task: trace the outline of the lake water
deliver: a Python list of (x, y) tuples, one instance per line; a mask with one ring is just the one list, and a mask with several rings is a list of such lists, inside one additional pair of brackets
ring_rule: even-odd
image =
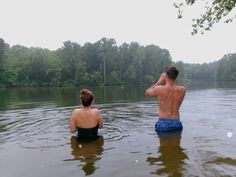
[(195, 84), (188, 87), (188, 91), (181, 109), (181, 118), (184, 127), (183, 131), (172, 134), (165, 134), (157, 135), (154, 130), (154, 126), (157, 120), (157, 100), (144, 98), (144, 87), (89, 87), (95, 94), (96, 102), (94, 107), (100, 109), (104, 119), (105, 128), (99, 132), (102, 137), (92, 142), (81, 142), (76, 139), (76, 134), (69, 133), (69, 121), (72, 110), (79, 105), (78, 97), (80, 88), (54, 88), (48, 89), (44, 88), (38, 89), (33, 88), (23, 89), (0, 89), (0, 177), (7, 177), (78, 177), (82, 176), (107, 177), (126, 177), (181, 176), (208, 176), (212, 177), (229, 176), (236, 176), (236, 83), (224, 84), (214, 84)]

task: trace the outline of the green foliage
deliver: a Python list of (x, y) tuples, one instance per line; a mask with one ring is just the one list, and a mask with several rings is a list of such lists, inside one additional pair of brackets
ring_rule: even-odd
[(6, 64), (7, 59), (7, 55), (6, 54), (9, 48), (9, 45), (5, 43), (5, 42), (1, 37), (0, 39), (0, 87), (5, 85), (6, 81), (6, 76), (5, 76), (7, 71), (5, 67), (4, 67)]
[(84, 86), (88, 85), (97, 86), (102, 85), (103, 81), (102, 78), (101, 73), (96, 71), (97, 72), (89, 73), (91, 74), (86, 73), (82, 76), (79, 83), (76, 84), (78, 85), (86, 85)]
[(145, 81), (145, 84), (151, 84), (155, 82), (155, 78), (153, 76), (149, 75), (145, 75), (145, 79), (144, 77)]
[(118, 71), (112, 71), (109, 76), (108, 75), (107, 82), (105, 82), (109, 85), (121, 85), (122, 83), (122, 82), (120, 78), (118, 73), (116, 72)]
[(76, 43), (68, 41), (64, 42), (63, 46), (55, 51), (51, 51), (47, 49), (37, 48), (29, 48), (18, 45), (11, 47), (0, 38), (0, 86), (8, 87), (27, 86), (38, 86), (42, 87), (63, 86), (71, 86), (92, 85), (96, 86), (103, 85), (138, 85), (151, 84), (157, 81), (166, 66), (170, 65), (174, 65), (179, 69), (180, 73), (177, 81), (183, 83), (193, 81), (236, 80), (236, 54), (225, 55), (222, 59), (217, 62), (206, 64), (186, 64), (182, 62), (172, 62), (171, 57), (168, 50), (159, 47), (155, 45), (142, 46), (135, 41), (129, 44), (125, 43), (119, 46), (114, 39), (104, 38), (94, 43), (86, 43), (82, 46)]
[(189, 82), (190, 80), (188, 76), (187, 77), (187, 73), (186, 71), (187, 67), (185, 67), (185, 64), (181, 61), (179, 61), (172, 64), (177, 68), (178, 68), (179, 72), (179, 74), (177, 80), (178, 83), (182, 83)]
[[(229, 17), (230, 12), (234, 9), (236, 4), (236, 0), (213, 0), (209, 1), (205, 1), (205, 11), (199, 18), (193, 19), (193, 30), (192, 34), (196, 34), (200, 31), (203, 35), (204, 31), (209, 31), (215, 23), (217, 23), (222, 20), (226, 23), (232, 22), (236, 15)], [(182, 14), (183, 12), (182, 10), (183, 6), (190, 6), (194, 5), (197, 1), (198, 0), (182, 0), (182, 2), (180, 3), (175, 3), (174, 6), (179, 9), (178, 10), (179, 13), (178, 18), (182, 18)]]
[(83, 68), (81, 59), (80, 54), (80, 48), (81, 48), (79, 44), (71, 42), (72, 41), (67, 41), (62, 44), (64, 44), (62, 48), (58, 49), (57, 52), (60, 62), (62, 65), (61, 72), (62, 82), (66, 81), (70, 83), (74, 83), (79, 74), (78, 68)]
[(236, 54), (227, 54), (229, 55), (225, 55), (219, 62), (217, 76), (217, 80), (224, 81), (236, 81)]

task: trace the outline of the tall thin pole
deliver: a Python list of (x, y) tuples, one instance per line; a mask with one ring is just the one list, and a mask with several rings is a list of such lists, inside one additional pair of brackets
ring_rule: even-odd
[(103, 62), (104, 66), (104, 77), (103, 75), (104, 81), (104, 85), (105, 87), (105, 83), (106, 79), (105, 77), (106, 71), (105, 60), (105, 56), (104, 59), (104, 64)]

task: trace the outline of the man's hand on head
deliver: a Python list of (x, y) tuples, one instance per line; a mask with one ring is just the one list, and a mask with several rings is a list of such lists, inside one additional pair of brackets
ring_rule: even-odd
[(163, 73), (162, 73), (157, 83), (157, 85), (165, 85), (166, 82), (166, 78), (167, 76), (165, 72)]

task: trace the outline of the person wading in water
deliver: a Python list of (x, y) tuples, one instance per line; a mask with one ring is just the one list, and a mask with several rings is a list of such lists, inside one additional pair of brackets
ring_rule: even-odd
[(176, 80), (179, 73), (179, 72), (174, 66), (170, 66), (165, 69), (165, 71), (160, 77), (157, 83), (156, 83), (145, 91), (145, 96), (150, 97), (157, 97), (157, 98), (159, 102), (159, 119), (155, 126), (155, 129), (157, 132), (181, 130), (183, 128), (182, 123), (180, 120), (180, 117), (179, 110), (182, 103), (183, 102), (186, 91), (186, 87), (176, 85)]

